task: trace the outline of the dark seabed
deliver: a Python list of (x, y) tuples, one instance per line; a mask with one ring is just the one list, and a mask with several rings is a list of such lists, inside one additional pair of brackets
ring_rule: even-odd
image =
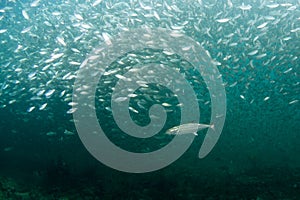
[[(300, 0), (255, 0), (251, 1), (233, 0), (130, 0), (126, 1), (110, 0), (0, 0), (0, 199), (39, 199), (128, 199), (132, 200), (171, 199), (249, 199), (257, 200), (274, 199), (300, 199), (300, 111), (299, 107), (300, 89)], [(73, 87), (81, 65), (94, 49), (111, 45), (118, 34), (130, 29), (162, 28), (172, 31), (174, 37), (183, 34), (198, 42), (208, 53), (222, 76), (226, 93), (226, 118), (222, 134), (212, 151), (203, 160), (197, 157), (207, 129), (200, 130), (188, 150), (176, 161), (164, 168), (149, 173), (127, 173), (113, 169), (103, 164), (91, 155), (81, 141), (74, 122), (78, 102), (72, 101)], [(123, 132), (114, 119), (111, 107), (112, 95), (116, 84), (130, 68), (138, 64), (156, 63), (167, 66), (179, 72), (193, 88), (201, 113), (200, 123), (209, 125), (212, 112), (209, 89), (198, 71), (185, 58), (162, 49), (150, 49), (146, 48), (117, 55), (117, 59), (105, 69), (101, 64), (103, 60), (96, 57), (92, 58), (105, 73), (99, 82), (94, 96), (87, 95), (86, 99), (94, 99), (97, 118), (106, 136), (117, 146), (128, 151), (139, 153), (151, 152), (166, 146), (175, 137), (164, 134), (167, 130), (180, 124), (181, 109), (190, 105), (182, 105), (174, 91), (162, 84), (140, 82), (140, 87), (128, 97), (116, 99), (117, 103), (128, 100), (131, 120), (140, 127), (151, 123), (149, 108), (156, 103), (165, 107), (167, 119), (157, 135), (150, 138), (136, 138)], [(176, 81), (177, 77), (165, 76), (168, 81)], [(151, 71), (143, 76), (151, 76)]]

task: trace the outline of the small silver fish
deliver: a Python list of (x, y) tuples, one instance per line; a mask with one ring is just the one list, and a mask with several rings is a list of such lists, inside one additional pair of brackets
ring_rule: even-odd
[(206, 128), (210, 128), (214, 129), (214, 125), (205, 124), (191, 123), (186, 123), (188, 124), (184, 124), (177, 126), (171, 128), (166, 131), (166, 134), (171, 135), (178, 135), (189, 134), (191, 133), (197, 136), (198, 135), (197, 132), (201, 130)]

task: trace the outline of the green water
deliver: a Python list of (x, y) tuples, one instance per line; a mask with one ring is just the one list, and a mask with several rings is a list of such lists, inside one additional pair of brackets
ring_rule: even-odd
[[(57, 1), (13, 1), (5, 0), (0, 2), (0, 183), (0, 199), (220, 199), (300, 199), (300, 150), (299, 127), (300, 115), (299, 108), (300, 18), (299, 1), (191, 1), (134, 1), (116, 1), (112, 0), (94, 1), (73, 0)], [(166, 167), (149, 173), (127, 173), (110, 168), (93, 157), (87, 150), (80, 139), (74, 121), (72, 109), (72, 100), (73, 86), (80, 66), (92, 51), (107, 43), (121, 32), (130, 29), (146, 27), (180, 31), (200, 44), (210, 55), (222, 77), (226, 93), (226, 119), (220, 138), (211, 152), (203, 159), (198, 159), (198, 153), (207, 130), (201, 130), (187, 151), (177, 160)], [(151, 83), (142, 86), (135, 91), (129, 101), (131, 120), (139, 126), (145, 126), (150, 123), (149, 110), (152, 105), (165, 103), (167, 120), (161, 130), (153, 137), (143, 139), (131, 136), (123, 132), (114, 120), (111, 105), (113, 89), (121, 75), (127, 72), (129, 67), (139, 64), (155, 63), (164, 64), (179, 71), (193, 88), (201, 113), (200, 123), (209, 124), (212, 110), (209, 90), (199, 72), (185, 59), (177, 55), (169, 55), (160, 49), (143, 49), (139, 52), (125, 52), (105, 70), (118, 70), (99, 81), (95, 95), (95, 107), (98, 121), (106, 135), (115, 145), (128, 151), (139, 153), (151, 152), (164, 147), (175, 137), (165, 135), (166, 130), (181, 123), (181, 106), (174, 92), (163, 85)]]

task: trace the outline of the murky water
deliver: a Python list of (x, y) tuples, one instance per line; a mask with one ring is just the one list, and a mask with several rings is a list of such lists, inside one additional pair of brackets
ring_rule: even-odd
[[(296, 0), (284, 1), (237, 1), (233, 0), (183, 1), (168, 0), (160, 1), (131, 0), (127, 1), (104, 0), (26, 1), (4, 0), (0, 2), (0, 135), (0, 199), (231, 199), (300, 199), (300, 188), (299, 89), (300, 39), (300, 2)], [(192, 88), (201, 114), (200, 121), (195, 123), (210, 124), (213, 107), (209, 89), (205, 80), (188, 59), (164, 49), (146, 48), (130, 52), (102, 54), (105, 58), (118, 57), (110, 66), (101, 66), (102, 60), (90, 54), (96, 49), (112, 46), (120, 33), (138, 28), (147, 29), (162, 28), (171, 32), (170, 37), (180, 39), (182, 34), (199, 43), (209, 56), (221, 75), (226, 94), (226, 118), (221, 136), (211, 152), (202, 160), (197, 155), (208, 129), (200, 130), (187, 151), (176, 161), (164, 168), (153, 172), (139, 174), (120, 172), (101, 163), (88, 152), (80, 139), (73, 118), (79, 103), (72, 100), (73, 88), (80, 68), (88, 57), (99, 65), (99, 72), (104, 69), (102, 79), (98, 82), (96, 92), (89, 96), (85, 91), (88, 87), (79, 92), (88, 99), (93, 99), (98, 121), (106, 135), (119, 148), (138, 153), (148, 153), (164, 147), (173, 140), (174, 136), (165, 134), (167, 130), (181, 123), (181, 110), (189, 107), (189, 103), (181, 103), (176, 93), (183, 90), (180, 86), (173, 91), (164, 84), (135, 81), (140, 87), (132, 92), (125, 88), (121, 93), (130, 91), (131, 95), (111, 97), (119, 80), (128, 81), (131, 77), (125, 77), (127, 72), (135, 73), (133, 66), (140, 66), (152, 63), (160, 64), (164, 72), (166, 65), (180, 74)], [(138, 138), (123, 132), (113, 117), (112, 101), (118, 104), (128, 101), (128, 111), (132, 121), (138, 126), (146, 126), (155, 120), (155, 115), (151, 116), (151, 106), (158, 104), (164, 108), (167, 120), (153, 137)], [(140, 74), (136, 77), (156, 80), (157, 76), (154, 71), (149, 70)], [(163, 75), (167, 82), (178, 82), (177, 76)], [(187, 44), (181, 50), (188, 51), (194, 49)], [(131, 129), (131, 134), (138, 133), (138, 129)], [(166, 41), (158, 37), (157, 40)]]

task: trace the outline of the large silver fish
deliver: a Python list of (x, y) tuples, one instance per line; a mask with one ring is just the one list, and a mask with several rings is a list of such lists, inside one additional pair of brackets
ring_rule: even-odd
[(172, 135), (176, 135), (191, 134), (191, 133), (197, 136), (198, 135), (197, 132), (201, 130), (206, 128), (210, 128), (214, 129), (214, 125), (194, 123), (186, 123), (188, 124), (184, 124), (177, 126), (171, 128), (166, 131), (166, 134)]

